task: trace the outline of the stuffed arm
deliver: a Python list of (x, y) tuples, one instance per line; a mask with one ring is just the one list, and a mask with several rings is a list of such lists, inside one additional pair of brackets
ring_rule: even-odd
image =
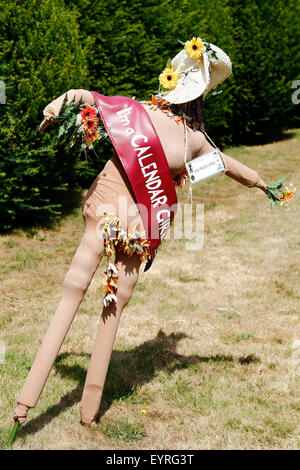
[(266, 184), (261, 178), (259, 174), (254, 170), (248, 167), (242, 163), (225, 154), (221, 152), (222, 157), (226, 166), (227, 170), (224, 174), (234, 179), (240, 183), (246, 186), (251, 186), (257, 187), (264, 191), (267, 195), (267, 189)]
[[(64, 93), (46, 106), (43, 111), (44, 119), (40, 125), (40, 131), (44, 131), (53, 120), (53, 116), (57, 116), (62, 104), (66, 93)], [(94, 101), (93, 96), (91, 92), (83, 89), (71, 89), (67, 91), (67, 95), (68, 99), (66, 104), (70, 103), (75, 95), (75, 100), (74, 104), (77, 104), (81, 97), (83, 103), (87, 103), (93, 106), (95, 104)]]

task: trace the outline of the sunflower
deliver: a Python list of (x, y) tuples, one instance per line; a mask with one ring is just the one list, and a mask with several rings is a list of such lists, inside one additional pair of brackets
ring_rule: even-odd
[(175, 88), (178, 82), (179, 78), (179, 76), (177, 72), (172, 69), (174, 68), (165, 68), (163, 72), (159, 75), (159, 81), (162, 86), (166, 89), (170, 89), (170, 90)]
[(198, 36), (197, 40), (194, 36), (190, 41), (186, 41), (185, 46), (186, 53), (193, 59), (199, 59), (202, 55), (204, 51), (204, 45), (202, 41)]

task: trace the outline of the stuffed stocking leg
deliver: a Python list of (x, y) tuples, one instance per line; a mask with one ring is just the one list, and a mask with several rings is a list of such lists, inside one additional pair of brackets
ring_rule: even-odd
[(94, 229), (86, 229), (79, 246), (72, 260), (70, 268), (65, 277), (63, 285), (63, 295), (35, 359), (24, 385), (18, 398), (18, 403), (14, 411), (14, 420), (18, 419), (22, 425), (26, 420), (28, 408), (35, 407), (56, 358), (74, 317), (86, 291), (97, 268), (104, 251), (104, 242), (96, 236)]
[(129, 257), (120, 251), (117, 255), (116, 262), (118, 270), (118, 277), (117, 302), (104, 307), (100, 321), (99, 327), (95, 341), (84, 387), (80, 408), (81, 421), (85, 424), (91, 424), (95, 419), (99, 409), (104, 385), (109, 364), (114, 343), (120, 319), (124, 307), (128, 304), (138, 279), (139, 270), (141, 263), (138, 255), (134, 253)]

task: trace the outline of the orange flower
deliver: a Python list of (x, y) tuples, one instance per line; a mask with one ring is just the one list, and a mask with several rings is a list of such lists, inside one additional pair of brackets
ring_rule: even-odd
[[(158, 101), (155, 96), (156, 95), (152, 95), (151, 100), (149, 103), (151, 106), (151, 104), (158, 107), (162, 108), (169, 103), (167, 100), (161, 99)], [(168, 113), (168, 110), (167, 111)]]
[(96, 131), (98, 127), (99, 123), (99, 118), (98, 120), (97, 116), (91, 116), (91, 117), (84, 119), (82, 119), (82, 124), (85, 130), (86, 130), (91, 133)]
[[(103, 288), (102, 287), (103, 292), (108, 293), (106, 292), (114, 293), (117, 288), (118, 284), (118, 280), (116, 278), (112, 278), (106, 277)], [(107, 275), (107, 271), (105, 271), (106, 276)]]
[(94, 132), (90, 134), (85, 132), (83, 136), (84, 141), (87, 146), (88, 146), (94, 143), (99, 137), (99, 135), (97, 131)]
[(153, 94), (152, 97), (152, 104), (156, 106), (158, 106), (158, 103), (155, 96)]
[(91, 117), (96, 117), (96, 112), (95, 108), (87, 104), (86, 107), (87, 108), (83, 108), (80, 113), (82, 117), (83, 120), (89, 119)]
[(293, 195), (293, 190), (287, 190), (281, 197), (282, 202), (286, 202), (292, 199)]
[(99, 120), (97, 117), (95, 109), (91, 106), (87, 104), (86, 108), (83, 108), (80, 113), (82, 119), (81, 123), (85, 130), (91, 133), (95, 132), (97, 129), (99, 124)]

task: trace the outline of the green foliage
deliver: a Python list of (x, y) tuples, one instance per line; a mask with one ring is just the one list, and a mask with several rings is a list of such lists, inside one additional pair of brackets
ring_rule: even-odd
[(74, 136), (76, 129), (76, 124), (77, 114), (80, 113), (80, 107), (82, 104), (82, 97), (80, 98), (78, 103), (75, 106), (75, 95), (67, 106), (65, 106), (67, 101), (67, 93), (66, 93), (58, 115), (57, 116), (53, 116), (53, 120), (59, 121), (58, 139), (63, 136), (69, 137), (70, 141)]
[(115, 440), (119, 441), (134, 442), (143, 439), (146, 435), (146, 434), (141, 424), (137, 422), (131, 423), (124, 419), (112, 424), (106, 423), (101, 425), (100, 428), (104, 435)]
[(1, 40), (0, 45), (0, 78), (6, 83), (6, 104), (0, 104), (0, 197), (1, 231), (9, 229), (14, 225), (39, 223), (46, 220), (50, 221), (60, 216), (62, 203), (62, 194), (66, 193), (69, 199), (76, 188), (76, 179), (82, 165), (78, 160), (78, 155), (71, 152), (62, 144), (58, 144), (50, 133), (40, 134), (38, 127), (43, 118), (42, 109), (67, 88), (78, 88), (87, 81), (86, 48), (80, 44), (76, 12), (65, 8), (63, 0), (46, 0), (42, 2), (35, 0), (19, 2), (14, 0), (10, 0), (2, 4), (0, 15)]
[(282, 130), (299, 125), (299, 109), (292, 102), (292, 82), (300, 77), (300, 31), (297, 19), (300, 14), (300, 4), (298, 0), (279, 0), (275, 2), (271, 0), (227, 0), (232, 24), (232, 36), (234, 40), (234, 46), (231, 57), (233, 62), (233, 76), (230, 82), (230, 92), (232, 99), (232, 115), (229, 121), (233, 143), (248, 143), (259, 137), (265, 140), (271, 136), (276, 139)]
[(271, 201), (271, 206), (273, 210), (276, 203), (281, 200), (280, 194), (277, 191), (281, 189), (284, 182), (287, 176), (283, 176), (285, 177), (280, 178), (274, 182), (269, 182), (267, 185), (267, 195), (268, 197)]

